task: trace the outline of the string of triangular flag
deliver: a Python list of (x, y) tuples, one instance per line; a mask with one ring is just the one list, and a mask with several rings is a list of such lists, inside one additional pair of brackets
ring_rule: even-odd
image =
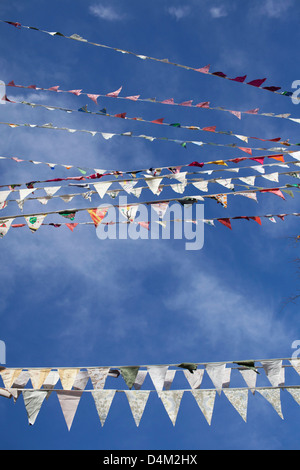
[[(220, 106), (211, 106), (209, 101), (203, 101), (193, 105), (193, 100), (189, 99), (179, 103), (175, 102), (174, 98), (170, 98), (162, 100), (158, 100), (155, 98), (140, 98), (140, 95), (120, 96), (120, 93), (123, 87), (122, 86), (117, 90), (105, 94), (97, 92), (98, 93), (87, 93), (82, 91), (82, 89), (74, 90), (63, 90), (58, 86), (54, 86), (47, 88), (38, 87), (35, 85), (24, 86), (26, 85), (16, 85), (12, 79), (9, 83), (5, 84), (5, 86), (34, 90), (35, 91), (41, 91), (61, 93), (70, 93), (76, 96), (86, 96), (96, 104), (98, 104), (98, 98), (113, 98), (121, 100), (129, 100), (135, 102), (142, 102), (176, 106), (180, 106), (218, 111), (228, 112), (240, 119), (243, 114), (275, 118), (287, 119), (300, 124), (300, 118), (291, 118), (291, 113), (286, 113), (276, 114), (272, 112), (259, 112), (259, 108), (244, 111), (228, 109)], [(10, 101), (6, 95), (1, 100)]]
[(11, 103), (27, 105), (33, 108), (40, 107), (51, 111), (56, 110), (67, 112), (67, 113), (82, 112), (86, 114), (109, 117), (110, 118), (119, 118), (132, 121), (143, 122), (143, 123), (161, 125), (171, 127), (178, 129), (182, 129), (203, 132), (212, 132), (216, 134), (231, 136), (237, 137), (240, 140), (244, 141), (248, 143), (249, 139), (253, 139), (262, 141), (267, 142), (277, 142), (282, 145), (286, 145), (290, 146), (299, 145), (298, 143), (292, 143), (288, 140), (282, 141), (280, 137), (270, 139), (266, 139), (253, 136), (242, 135), (238, 135), (231, 131), (220, 131), (216, 129), (216, 126), (208, 126), (200, 127), (196, 125), (184, 125), (178, 122), (172, 123), (168, 123), (164, 122), (164, 118), (160, 118), (152, 120), (147, 120), (141, 117), (128, 117), (126, 113), (119, 113), (112, 115), (108, 113), (105, 109), (104, 112), (98, 112), (88, 111), (86, 107), (78, 110), (71, 109), (60, 107), (21, 101), (20, 102), (7, 100)]
[[(265, 191), (263, 187), (255, 187), (255, 181), (257, 177), (262, 177), (270, 181), (278, 182), (280, 176), (291, 176), (300, 180), (300, 170), (298, 171), (255, 175), (231, 178), (196, 179), (186, 180), (186, 172), (177, 174), (179, 182), (174, 184), (161, 184), (163, 177), (155, 177), (151, 178), (147, 177), (134, 180), (119, 181), (118, 184), (122, 187), (117, 189), (109, 189), (114, 182), (110, 180), (101, 182), (93, 183), (94, 190), (90, 189), (90, 185), (80, 184), (74, 185), (89, 190), (82, 193), (76, 193), (56, 195), (59, 190), (70, 186), (61, 186), (35, 187), (32, 182), (28, 189), (16, 189), (15, 186), (10, 186), (10, 190), (0, 191), (0, 210), (6, 208), (8, 203), (16, 201), (22, 211), (25, 201), (38, 201), (43, 205), (47, 204), (49, 200), (59, 198), (68, 203), (75, 197), (79, 196), (90, 200), (93, 195), (97, 194), (102, 199), (107, 193), (113, 200), (117, 197), (121, 191), (139, 198), (144, 189), (151, 190), (153, 194), (158, 195), (162, 193), (163, 189), (169, 187), (176, 193), (184, 193), (188, 186), (192, 185), (202, 192), (208, 192), (208, 184), (218, 184), (234, 192), (226, 193), (203, 194), (198, 200), (203, 200), (206, 198), (214, 198), (221, 196), (226, 199), (226, 208), (227, 206), (227, 194), (242, 195), (257, 201), (257, 194), (258, 192), (272, 192), (280, 197), (284, 199), (281, 190), (285, 190), (289, 195), (293, 196), (291, 189), (299, 188), (300, 184), (292, 184), (288, 183), (282, 186), (274, 188), (269, 188)], [(45, 196), (29, 197), (32, 194), (41, 190), (45, 191)], [(8, 195), (19, 192), (19, 198), (12, 199), (8, 199)], [(134, 186), (140, 181), (146, 182), (148, 186)], [(242, 186), (247, 188), (239, 191), (236, 188)], [(235, 180), (239, 180), (247, 184), (236, 183)], [(253, 188), (249, 189), (250, 184)], [(170, 179), (168, 174), (167, 179)], [(292, 188), (287, 190), (286, 188)]]
[[(4, 388), (0, 388), (0, 397), (13, 398), (14, 404), (22, 393), (29, 424), (34, 424), (44, 401), (48, 399), (51, 394), (56, 394), (60, 404), (68, 429), (70, 430), (81, 398), (85, 391), (93, 396), (100, 421), (103, 426), (116, 393), (124, 393), (127, 397), (136, 425), (139, 426), (150, 393), (156, 393), (161, 400), (174, 426), (183, 395), (189, 393), (193, 395), (207, 422), (211, 424), (216, 395), (224, 394), (246, 423), (247, 419), (248, 399), (249, 390), (253, 395), (258, 393), (268, 401), (282, 419), (281, 394), (283, 390), (288, 391), (299, 405), (300, 403), (300, 385), (286, 385), (286, 368), (291, 368), (300, 374), (300, 360), (293, 358), (289, 359), (270, 359), (256, 361), (252, 360), (216, 363), (190, 363), (138, 366), (50, 368), (2, 368), (1, 373)], [(110, 377), (114, 379), (122, 378), (129, 389), (105, 388)], [(230, 387), (233, 372), (237, 370), (245, 386), (239, 387)], [(171, 389), (178, 378), (179, 368), (185, 378), (181, 388)], [(155, 389), (141, 389), (147, 382), (147, 376)], [(206, 376), (214, 388), (202, 388)], [(263, 371), (268, 383), (259, 385), (258, 380), (265, 381), (260, 371)], [(90, 380), (92, 388), (87, 388)], [(28, 388), (28, 383), (32, 383), (32, 388)], [(256, 363), (261, 362), (261, 367)], [(189, 388), (185, 388), (188, 382)], [(57, 384), (61, 385), (60, 389)]]
[(292, 96), (294, 92), (288, 91), (279, 91), (282, 87), (276, 86), (262, 86), (265, 82), (267, 78), (259, 79), (254, 79), (246, 83), (247, 75), (239, 76), (232, 78), (228, 77), (224, 72), (220, 71), (210, 72), (210, 65), (198, 68), (193, 67), (173, 62), (166, 58), (160, 59), (143, 54), (139, 54), (123, 49), (89, 41), (76, 33), (69, 36), (57, 31), (51, 32), (36, 27), (23, 25), (19, 22), (8, 21), (0, 19), (0, 22), (12, 25), (18, 29), (27, 29), (36, 31), (50, 35), (52, 37), (62, 37), (62, 38), (74, 40), (83, 44), (86, 44), (102, 48), (124, 54), (128, 54), (142, 60), (149, 60), (174, 66), (185, 69), (186, 70), (193, 71), (210, 76), (214, 76), (232, 81), (233, 82), (251, 86), (260, 89), (270, 91), (270, 92), (284, 96)]
[[(82, 175), (86, 175), (87, 170), (94, 171), (103, 177), (104, 176), (113, 175), (117, 177), (130, 174), (134, 179), (138, 173), (145, 172), (153, 176), (160, 175), (163, 170), (168, 170), (173, 173), (180, 172), (181, 169), (186, 167), (202, 168), (207, 165), (217, 165), (219, 169), (213, 170), (200, 170), (194, 171), (194, 173), (201, 174), (209, 174), (216, 171), (230, 171), (239, 172), (239, 167), (220, 168), (220, 167), (224, 166), (228, 167), (228, 163), (238, 163), (243, 161), (246, 162), (247, 160), (256, 161), (259, 165), (248, 167), (240, 167), (241, 168), (254, 169), (262, 173), (263, 172), (262, 168), (269, 166), (276, 165), (284, 167), (284, 165), (299, 165), (300, 155), (300, 151), (292, 151), (288, 150), (279, 154), (257, 156), (255, 157), (243, 157), (202, 162), (195, 161), (190, 163), (186, 163), (178, 165), (169, 165), (165, 166), (130, 170), (108, 170), (92, 168), (84, 166), (82, 167), (75, 166), (71, 164), (53, 163), (25, 159), (18, 156), (19, 157), (0, 156), (0, 160), (11, 160), (17, 163), (30, 163), (36, 165), (42, 164), (53, 170), (58, 166), (68, 170), (73, 169), (77, 169)], [(67, 180), (69, 178), (60, 178), (41, 181), (35, 181), (39, 183)], [(291, 161), (287, 163), (284, 159), (284, 155), (288, 155), (287, 154), (293, 157), (297, 162)], [(264, 159), (272, 158), (280, 163), (276, 163), (268, 164), (264, 163)], [(0, 185), (0, 187), (11, 186), (19, 186), (24, 183), (18, 183), (10, 185)], [(92, 177), (94, 175), (89, 175), (82, 178), (83, 179)], [(25, 183), (26, 185), (31, 183)]]
[[(235, 143), (228, 144), (212, 142), (207, 142), (191, 140), (185, 139), (187, 140), (172, 139), (167, 137), (144, 135), (145, 134), (137, 135), (133, 134), (130, 130), (122, 133), (112, 133), (82, 129), (78, 129), (65, 127), (55, 126), (51, 123), (48, 123), (41, 125), (29, 123), (22, 123), (0, 122), (0, 125), (5, 125), (11, 128), (27, 127), (28, 128), (49, 129), (53, 130), (66, 131), (72, 134), (79, 133), (86, 133), (93, 136), (100, 135), (106, 140), (108, 140), (116, 136), (127, 137), (142, 139), (152, 142), (157, 140), (159, 141), (170, 142), (178, 144), (184, 148), (186, 148), (188, 144), (193, 144), (199, 146), (212, 145), (210, 146), (235, 148), (245, 152), (251, 155), (253, 150), (269, 152), (281, 152), (286, 149), (283, 147), (272, 147), (268, 148), (264, 147), (243, 147), (239, 146)], [(291, 144), (286, 142), (282, 145), (289, 146), (300, 146), (300, 143), (295, 143)]]

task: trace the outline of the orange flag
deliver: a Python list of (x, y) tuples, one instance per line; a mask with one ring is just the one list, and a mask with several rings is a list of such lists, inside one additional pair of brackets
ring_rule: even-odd
[(98, 226), (102, 221), (106, 215), (108, 211), (109, 210), (105, 208), (103, 209), (96, 208), (98, 209), (92, 209), (88, 210), (88, 212), (90, 215), (94, 223), (95, 227), (99, 227)]

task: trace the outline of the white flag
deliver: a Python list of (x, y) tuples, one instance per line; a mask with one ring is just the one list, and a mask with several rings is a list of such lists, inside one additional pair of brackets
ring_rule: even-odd
[(23, 390), (22, 394), (23, 396), (25, 406), (28, 418), (29, 425), (33, 425), (35, 422), (47, 393), (46, 391), (39, 391)]
[(282, 413), (280, 395), (280, 389), (278, 388), (273, 389), (267, 388), (259, 389), (258, 387), (257, 391), (270, 403), (281, 418), (284, 419)]
[(69, 431), (70, 431), (76, 411), (81, 397), (83, 392), (81, 391), (73, 391), (59, 390), (56, 392), (66, 423)]
[(159, 186), (163, 178), (157, 178), (155, 177), (151, 178), (147, 177), (145, 180), (145, 181), (150, 189), (154, 194), (157, 194), (158, 192)]
[(74, 381), (79, 371), (79, 368), (72, 368), (68, 369), (59, 369), (59, 375), (62, 386), (64, 390), (71, 390), (73, 386)]
[(0, 222), (0, 239), (4, 237), (7, 233), (14, 219), (12, 218), (8, 219), (2, 219)]
[(246, 423), (247, 417), (248, 395), (248, 390), (246, 389), (231, 389), (233, 390), (228, 389), (224, 389), (223, 391), (225, 395)]
[(139, 426), (149, 395), (150, 391), (132, 390), (126, 390), (125, 393), (126, 394), (131, 411), (137, 427), (138, 426)]
[(214, 385), (217, 390), (218, 394), (220, 395), (222, 387), (224, 382), (226, 371), (225, 372), (226, 366), (226, 364), (207, 364), (205, 367), (208, 374)]
[(88, 372), (89, 376), (90, 376), (93, 387), (95, 390), (99, 389), (103, 389), (110, 369), (109, 367), (98, 367), (100, 368), (88, 369), (87, 368)]
[(261, 363), (270, 382), (274, 387), (282, 385), (284, 385), (285, 379), (285, 371), (283, 367), (282, 366), (282, 360), (278, 359), (275, 360), (267, 360), (261, 361)]
[(192, 389), (196, 389), (200, 388), (202, 381), (204, 373), (204, 369), (197, 369), (192, 373), (186, 370), (183, 371), (185, 376), (189, 383)]
[(101, 424), (103, 427), (106, 420), (112, 402), (116, 392), (116, 390), (93, 390), (92, 393), (95, 403), (96, 408), (98, 413)]
[(60, 191), (61, 186), (55, 186), (53, 187), (45, 187), (43, 188), (47, 195), (48, 196), (53, 196), (59, 189)]
[(93, 184), (95, 189), (101, 198), (103, 198), (106, 193), (108, 189), (111, 185), (113, 183), (109, 182), (98, 182)]
[(147, 369), (154, 385), (156, 390), (159, 391), (163, 390), (164, 383), (165, 381), (165, 377), (169, 366), (167, 365), (165, 366), (148, 366)]
[(182, 390), (176, 390), (174, 391), (159, 391), (158, 394), (170, 418), (173, 425), (174, 427), (175, 425), (180, 405), (184, 391)]
[(211, 422), (214, 406), (215, 401), (216, 391), (212, 390), (190, 390), (193, 395), (195, 399), (205, 418), (210, 426)]

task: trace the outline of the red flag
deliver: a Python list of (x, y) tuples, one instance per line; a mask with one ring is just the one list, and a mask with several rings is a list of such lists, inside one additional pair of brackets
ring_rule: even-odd
[(77, 223), (67, 223), (65, 224), (73, 233), (74, 228), (79, 224)]
[(211, 127), (205, 127), (201, 129), (204, 131), (215, 132), (216, 128), (216, 126), (209, 126)]
[(121, 114), (116, 114), (115, 117), (121, 118), (125, 119), (126, 115), (126, 113), (119, 113)]
[(151, 121), (152, 123), (163, 124), (164, 118), (159, 118), (161, 119), (158, 119)]
[(246, 84), (251, 85), (256, 87), (260, 87), (266, 80), (266, 78), (262, 79), (257, 79), (249, 82)]
[(229, 80), (240, 82), (244, 82), (247, 76), (246, 74), (245, 76), (240, 76)]
[(231, 223), (229, 218), (218, 218), (217, 220), (221, 223), (227, 227), (232, 230)]
[(249, 217), (249, 219), (251, 219), (255, 221), (260, 225), (261, 225), (261, 221), (260, 217)]
[(223, 72), (220, 71), (212, 73), (212, 75), (215, 75), (220, 77), (225, 78), (226, 76)]
[(196, 161), (195, 161), (191, 163), (187, 166), (194, 166), (201, 167), (201, 169), (204, 165), (204, 163), (200, 163)]
[(274, 92), (280, 90), (281, 88), (282, 87), (271, 86), (269, 87), (263, 87), (263, 89), (267, 89), (266, 90)]
[(249, 158), (252, 160), (256, 161), (261, 164), (265, 163), (264, 162), (264, 157), (257, 157), (253, 158)]

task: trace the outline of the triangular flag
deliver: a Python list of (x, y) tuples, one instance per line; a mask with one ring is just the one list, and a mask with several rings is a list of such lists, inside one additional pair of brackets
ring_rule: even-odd
[(73, 233), (74, 228), (79, 224), (77, 223), (67, 223), (65, 224)]
[(126, 384), (130, 390), (132, 388), (135, 382), (139, 369), (139, 367), (137, 366), (135, 367), (120, 367), (120, 371), (122, 376), (126, 383)]
[(259, 389), (258, 387), (257, 391), (270, 403), (281, 418), (284, 419), (282, 413), (280, 395), (280, 389), (278, 388), (271, 389), (269, 388), (263, 388)]
[(104, 426), (110, 407), (116, 392), (116, 390), (95, 390), (91, 392), (94, 399), (96, 408), (99, 416), (100, 421), (102, 426)]
[(77, 408), (81, 397), (83, 392), (81, 391), (75, 391), (57, 390), (56, 393), (63, 413), (68, 430), (70, 431)]
[(73, 385), (73, 389), (82, 390), (84, 390), (86, 386), (89, 379), (89, 375), (87, 370), (80, 370), (77, 375), (74, 381)]
[(99, 227), (98, 226), (102, 221), (106, 215), (108, 211), (108, 209), (102, 209), (98, 208), (96, 209), (91, 209), (87, 211), (90, 215), (94, 223), (95, 227)]
[(201, 182), (196, 182), (192, 183), (193, 185), (194, 186), (201, 191), (207, 192), (208, 190), (208, 181), (199, 181)]
[(76, 368), (71, 368), (69, 369), (59, 369), (59, 375), (62, 386), (64, 390), (71, 390), (73, 386), (74, 381), (80, 369)]
[(165, 203), (155, 203), (151, 204), (151, 208), (158, 214), (160, 219), (164, 219), (163, 218), (168, 208), (169, 203), (167, 202)]
[(93, 184), (95, 189), (101, 198), (103, 198), (107, 191), (110, 186), (111, 186), (112, 182), (98, 182)]
[(11, 219), (7, 219), (3, 220), (0, 221), (0, 239), (4, 237), (7, 233), (14, 219), (12, 217)]
[(55, 186), (53, 187), (45, 187), (43, 188), (47, 195), (48, 196), (53, 196), (59, 189), (60, 191), (61, 186)]
[(154, 194), (157, 194), (158, 189), (160, 184), (163, 179), (164, 178), (146, 178), (145, 181), (150, 189)]
[(243, 378), (253, 394), (255, 393), (256, 382), (257, 380), (257, 373), (253, 370), (246, 368), (238, 368)]
[(214, 406), (216, 394), (216, 391), (212, 390), (191, 390), (191, 392), (195, 399), (205, 418), (208, 424), (211, 425), (211, 422)]
[(12, 387), (8, 389), (12, 395), (15, 403), (22, 391), (18, 389), (20, 389), (24, 388), (30, 379), (30, 376), (28, 371), (27, 370), (23, 370), (13, 381)]
[(35, 233), (42, 224), (46, 216), (47, 215), (39, 215), (35, 216), (25, 217), (27, 224), (32, 233)]
[(126, 389), (125, 394), (126, 394), (131, 411), (137, 427), (139, 426), (144, 411), (150, 392), (150, 391), (133, 390), (127, 391)]
[(103, 389), (110, 369), (109, 367), (101, 367), (97, 368), (91, 368), (87, 369), (94, 389), (96, 390)]
[(270, 174), (266, 174), (262, 175), (262, 177), (271, 181), (279, 182), (278, 177), (278, 172), (275, 173)]
[(122, 89), (122, 85), (119, 89), (113, 92), (111, 92), (107, 94), (106, 95), (106, 96), (111, 97), (118, 97), (118, 96)]
[(148, 372), (147, 370), (139, 370), (134, 383), (133, 386), (135, 389), (136, 390), (140, 390), (143, 384)]
[(159, 391), (163, 390), (164, 383), (166, 374), (167, 371), (169, 366), (167, 365), (165, 366), (148, 366), (147, 369), (154, 385), (156, 390)]
[(290, 360), (290, 363), (297, 373), (300, 375), (300, 359), (298, 358), (294, 358)]
[(248, 185), (254, 185), (255, 183), (256, 176), (249, 176), (247, 177), (239, 177), (239, 179), (243, 182), (244, 182)]
[(248, 390), (246, 389), (238, 389), (232, 390), (228, 389), (224, 389), (223, 391), (225, 395), (234, 407), (238, 412), (245, 422), (247, 421), (247, 415), (248, 395)]
[(232, 230), (231, 223), (231, 222), (229, 218), (218, 218), (217, 220), (228, 228)]
[(171, 387), (174, 379), (175, 378), (176, 370), (171, 370), (169, 369), (166, 374), (164, 383), (164, 387), (162, 387), (166, 390), (170, 390)]
[(48, 390), (46, 399), (47, 398), (48, 400), (48, 398), (52, 392), (51, 391), (59, 380), (59, 375), (58, 370), (51, 370), (47, 377), (46, 378), (43, 384), (43, 388)]
[(97, 104), (97, 98), (101, 95), (93, 94), (87, 94), (88, 98), (90, 98), (97, 106), (98, 102)]
[(207, 65), (201, 68), (195, 69), (194, 70), (201, 73), (205, 73), (205, 74), (209, 73), (210, 65), (211, 64)]
[(21, 373), (22, 371), (22, 369), (5, 369), (0, 372), (5, 388), (11, 388), (13, 385), (15, 381)]
[(260, 87), (266, 80), (266, 78), (262, 79), (259, 79), (253, 80), (247, 83), (249, 85), (255, 86), (256, 87)]
[(197, 370), (192, 373), (194, 374), (192, 374), (188, 371), (184, 371), (184, 374), (190, 385), (192, 389), (196, 389), (200, 388), (203, 378), (204, 373), (204, 369), (197, 369)]
[(263, 367), (267, 377), (273, 387), (280, 386), (284, 385), (285, 379), (285, 370), (282, 366), (282, 360), (278, 359), (274, 359), (276, 360), (267, 360), (261, 361), (261, 363)]
[(214, 385), (219, 395), (221, 392), (221, 390), (223, 386), (225, 374), (226, 364), (206, 364), (205, 369)]
[(134, 221), (136, 213), (138, 209), (138, 205), (128, 205), (126, 206), (119, 206), (119, 210), (122, 215), (128, 220), (126, 221), (132, 222)]
[(8, 196), (11, 192), (11, 190), (6, 190), (8, 191), (0, 191), (0, 204), (4, 203), (6, 200)]
[(280, 197), (285, 200), (285, 199), (280, 189), (276, 188), (272, 189), (263, 189), (259, 190), (261, 193), (268, 192), (272, 193)]
[(31, 188), (27, 189), (23, 189), (19, 190), (20, 200), (23, 200), (24, 199), (30, 194), (34, 191), (35, 191), (35, 188)]
[(23, 396), (25, 406), (28, 418), (29, 425), (33, 425), (35, 422), (47, 393), (46, 391), (39, 391), (23, 390), (22, 394)]
[(175, 425), (180, 405), (184, 391), (182, 390), (169, 391), (171, 390), (167, 391), (158, 391), (158, 395), (162, 402), (164, 406), (173, 425), (174, 427)]
[(300, 389), (298, 388), (294, 388), (290, 387), (292, 388), (286, 388), (286, 389), (292, 396), (296, 402), (300, 405)]
[(31, 382), (34, 389), (40, 389), (49, 373), (51, 369), (47, 368), (49, 369), (29, 369), (29, 373)]

